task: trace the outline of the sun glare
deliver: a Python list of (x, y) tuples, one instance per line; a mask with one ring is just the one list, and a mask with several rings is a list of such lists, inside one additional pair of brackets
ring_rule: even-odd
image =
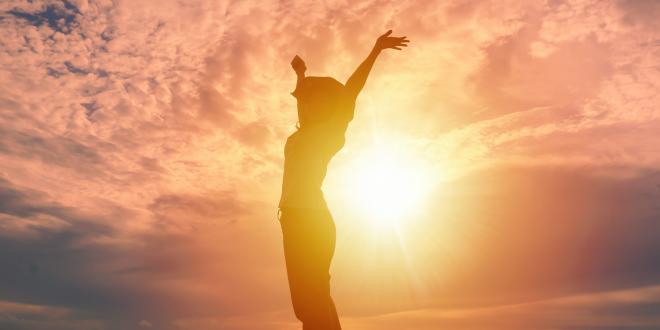
[(378, 226), (399, 226), (401, 222), (413, 216), (423, 205), (422, 201), (432, 182), (430, 171), (426, 168), (421, 160), (413, 155), (392, 150), (380, 149), (358, 157), (351, 163), (349, 172), (350, 184), (345, 187), (347, 196), (353, 205), (353, 208), (372, 224)]

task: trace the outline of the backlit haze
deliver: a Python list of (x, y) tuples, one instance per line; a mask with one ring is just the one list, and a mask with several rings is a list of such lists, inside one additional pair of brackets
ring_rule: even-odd
[(337, 226), (337, 247), (332, 268), (332, 293), (345, 329), (593, 329), (601, 327), (648, 329), (660, 327), (660, 26), (660, 2), (654, 1), (268, 1), (16, 1), (0, 1), (0, 329), (298, 329), (289, 299), (277, 212), (285, 138), (296, 129), (295, 75), (288, 64), (296, 53), (306, 61), (309, 76), (332, 76), (343, 83), (367, 54), (378, 36), (389, 29), (412, 40), (408, 48), (382, 52), (357, 103), (344, 148), (330, 164), (323, 190)]

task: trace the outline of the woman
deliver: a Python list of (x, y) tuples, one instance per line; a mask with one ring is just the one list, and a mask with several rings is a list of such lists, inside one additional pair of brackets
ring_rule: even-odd
[(356, 98), (362, 89), (375, 60), (382, 50), (390, 48), (399, 50), (410, 42), (404, 37), (390, 37), (391, 30), (378, 38), (371, 52), (344, 85), (329, 77), (305, 77), (306, 66), (302, 59), (296, 55), (291, 64), (297, 75), (297, 85), (293, 94), (297, 100), (299, 128), (286, 140), (283, 184), (279, 207), (287, 272), (292, 301), (296, 317), (302, 322), (304, 330), (341, 329), (336, 310), (330, 294), (329, 269), (335, 247), (335, 226), (326, 204), (321, 188), (329, 161), (344, 145), (344, 133), (353, 116)]

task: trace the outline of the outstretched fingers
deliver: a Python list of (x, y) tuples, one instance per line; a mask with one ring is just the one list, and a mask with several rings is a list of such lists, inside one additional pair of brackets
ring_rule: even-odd
[(397, 38), (397, 42), (393, 45), (393, 48), (396, 49), (400, 50), (402, 46), (403, 47), (407, 47), (409, 42), (410, 41), (405, 38), (407, 37), (400, 37), (402, 38)]
[(379, 49), (388, 49), (388, 48), (392, 49), (401, 50), (402, 47), (406, 47), (409, 42), (406, 36), (398, 37), (394, 37), (390, 36), (393, 30), (388, 30), (387, 32), (379, 37), (376, 42), (376, 47)]

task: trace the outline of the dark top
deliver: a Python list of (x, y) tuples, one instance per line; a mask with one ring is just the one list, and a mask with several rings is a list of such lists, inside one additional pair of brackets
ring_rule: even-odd
[(288, 137), (284, 150), (284, 172), (281, 197), (279, 205), (280, 209), (291, 208), (328, 209), (326, 204), (321, 187), (327, 171), (327, 166), (334, 155), (344, 146), (346, 129), (353, 116), (355, 101), (350, 100), (342, 105), (331, 118), (324, 122), (302, 127)]

